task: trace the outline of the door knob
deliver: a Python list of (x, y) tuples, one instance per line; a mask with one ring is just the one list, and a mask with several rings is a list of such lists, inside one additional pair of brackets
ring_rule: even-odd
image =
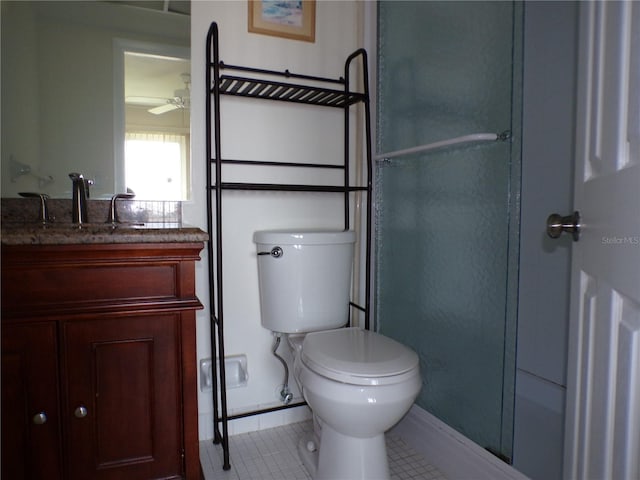
[(559, 238), (562, 232), (571, 233), (574, 241), (579, 241), (580, 226), (580, 216), (578, 211), (575, 211), (572, 215), (564, 216), (555, 213), (550, 215), (547, 219), (547, 226), (546, 230), (549, 237), (556, 239)]
[(88, 412), (86, 408), (82, 405), (76, 408), (74, 412), (75, 417), (79, 418), (83, 418), (87, 416)]

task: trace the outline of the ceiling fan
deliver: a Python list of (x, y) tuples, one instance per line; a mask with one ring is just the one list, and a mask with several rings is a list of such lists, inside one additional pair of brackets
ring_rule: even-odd
[(163, 114), (178, 109), (188, 109), (190, 106), (190, 73), (182, 73), (180, 76), (185, 85), (183, 89), (174, 90), (174, 97), (166, 99), (166, 103), (149, 109), (148, 112), (157, 115)]

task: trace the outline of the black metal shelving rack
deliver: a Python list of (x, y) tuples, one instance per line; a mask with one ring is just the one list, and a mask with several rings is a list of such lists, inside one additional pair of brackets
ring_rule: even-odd
[[(219, 58), (218, 27), (214, 21), (209, 28), (206, 43), (206, 126), (207, 226), (210, 239), (208, 246), (209, 289), (212, 359), (224, 359), (223, 271), (222, 192), (227, 190), (311, 192), (343, 193), (344, 197), (344, 229), (350, 229), (350, 195), (355, 192), (362, 192), (367, 195), (366, 207), (365, 270), (365, 305), (350, 304), (364, 314), (365, 329), (370, 329), (371, 295), (371, 240), (372, 208), (371, 204), (372, 178), (372, 163), (367, 52), (363, 49), (356, 50), (345, 61), (344, 77), (336, 79), (296, 74), (288, 71), (276, 71), (224, 64)], [(230, 159), (223, 159), (221, 153), (221, 120), (220, 97), (224, 95), (302, 104), (340, 109), (344, 111), (344, 159), (342, 164), (334, 165)], [(321, 169), (340, 169), (344, 171), (343, 185), (318, 185), (222, 182), (222, 164), (234, 164)], [(224, 458), (223, 469), (229, 469), (228, 421), (235, 419), (297, 406), (301, 404), (286, 405), (229, 416), (227, 411), (224, 361), (213, 361), (213, 376), (214, 443), (222, 443)], [(364, 105), (366, 173), (366, 186), (350, 186), (349, 112), (351, 107), (358, 104)], [(358, 58), (362, 76), (362, 91), (350, 90), (350, 68)]]

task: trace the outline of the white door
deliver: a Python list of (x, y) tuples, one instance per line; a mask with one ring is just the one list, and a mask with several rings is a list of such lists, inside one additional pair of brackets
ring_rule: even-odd
[(572, 287), (566, 416), (565, 459), (565, 479), (611, 480), (640, 479), (640, 2), (581, 2), (576, 149), (575, 208), (582, 215), (580, 237), (572, 252)]

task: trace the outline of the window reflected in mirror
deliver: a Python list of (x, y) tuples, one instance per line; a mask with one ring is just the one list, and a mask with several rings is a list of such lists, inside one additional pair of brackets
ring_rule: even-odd
[(124, 96), (125, 108), (124, 163), (124, 186), (126, 191), (135, 193), (137, 198), (148, 200), (160, 199), (169, 200), (187, 200), (189, 195), (190, 145), (189, 111), (190, 107), (190, 63), (189, 59), (130, 51), (124, 51)]

